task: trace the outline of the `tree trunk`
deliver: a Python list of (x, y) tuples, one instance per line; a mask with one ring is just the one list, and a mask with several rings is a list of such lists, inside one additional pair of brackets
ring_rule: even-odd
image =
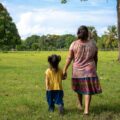
[(118, 24), (118, 52), (119, 50), (118, 60), (120, 63), (120, 0), (117, 0), (117, 12)]

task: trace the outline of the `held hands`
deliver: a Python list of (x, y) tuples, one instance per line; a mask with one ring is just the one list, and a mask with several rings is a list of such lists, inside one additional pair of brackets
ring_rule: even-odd
[(63, 79), (64, 81), (67, 77), (67, 72), (65, 71), (63, 71)]

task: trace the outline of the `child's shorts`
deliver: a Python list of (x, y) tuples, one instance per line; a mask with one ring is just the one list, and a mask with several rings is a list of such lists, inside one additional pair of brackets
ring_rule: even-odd
[(64, 95), (63, 90), (49, 90), (51, 91), (46, 91), (47, 103), (48, 101), (49, 106), (56, 104), (59, 105), (64, 105), (63, 101), (63, 97)]

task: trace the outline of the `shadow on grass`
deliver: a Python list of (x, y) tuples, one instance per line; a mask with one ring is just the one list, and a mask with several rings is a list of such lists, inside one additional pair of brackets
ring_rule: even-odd
[[(90, 110), (91, 108), (90, 112), (93, 113), (95, 114), (93, 115), (99, 115), (103, 113), (108, 113), (106, 112), (110, 113), (108, 112), (116, 114), (120, 114), (120, 103), (116, 103), (118, 104), (105, 104), (101, 105), (103, 104), (99, 105), (91, 106)], [(83, 114), (84, 109), (83, 111), (81, 111), (76, 108), (65, 108), (65, 114), (68, 115), (75, 114), (73, 115), (78, 114)]]
[(78, 114), (83, 114), (83, 111), (81, 111), (76, 108), (65, 108), (65, 114), (68, 115), (73, 114), (71, 115), (75, 114), (73, 115)]
[(119, 113), (120, 115), (120, 103), (116, 103), (118, 104), (108, 104), (100, 105), (92, 106), (91, 108), (91, 112), (95, 114), (100, 114), (104, 112), (111, 112), (117, 114)]

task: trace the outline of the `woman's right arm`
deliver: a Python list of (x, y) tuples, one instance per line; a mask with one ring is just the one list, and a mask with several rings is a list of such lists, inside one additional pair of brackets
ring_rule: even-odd
[(72, 59), (73, 61), (73, 55), (74, 57), (73, 52), (74, 51), (70, 50), (67, 58), (66, 63), (64, 67), (63, 74), (66, 75), (67, 71), (68, 68), (71, 63)]

